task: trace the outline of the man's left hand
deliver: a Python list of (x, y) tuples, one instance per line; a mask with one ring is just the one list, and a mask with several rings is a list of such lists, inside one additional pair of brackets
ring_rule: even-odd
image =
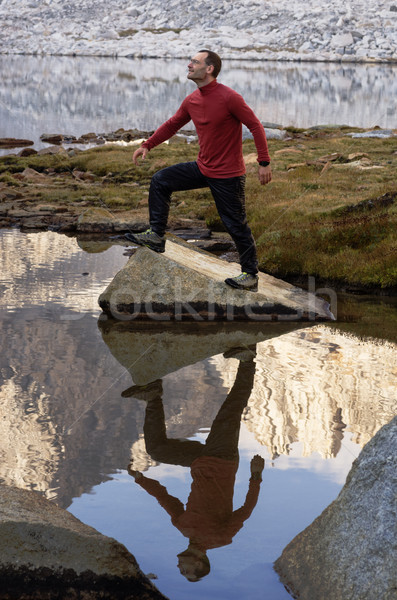
[(262, 185), (264, 185), (270, 182), (272, 178), (272, 173), (270, 165), (269, 165), (265, 167), (259, 165), (258, 173), (258, 177), (261, 184)]

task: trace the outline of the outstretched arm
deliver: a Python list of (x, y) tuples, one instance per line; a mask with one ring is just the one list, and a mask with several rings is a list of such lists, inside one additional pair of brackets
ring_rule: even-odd
[(150, 478), (145, 477), (141, 472), (134, 470), (129, 465), (128, 470), (129, 474), (134, 477), (135, 481), (152, 496), (156, 498), (158, 502), (166, 511), (170, 516), (172, 520), (184, 513), (184, 505), (178, 498), (174, 497), (168, 493), (166, 488), (157, 481)]
[(256, 455), (252, 458), (250, 466), (251, 474), (249, 487), (244, 505), (233, 513), (233, 518), (235, 525), (239, 525), (239, 528), (242, 527), (243, 523), (251, 514), (256, 505), (259, 496), (260, 484), (262, 480), (262, 473), (265, 462), (263, 458), (259, 455)]
[(169, 139), (179, 131), (183, 126), (189, 122), (191, 118), (185, 107), (185, 100), (176, 113), (164, 123), (143, 143), (141, 147), (136, 150), (133, 155), (133, 161), (136, 165), (139, 157), (142, 156), (143, 161), (146, 157), (148, 152), (154, 147), (164, 142)]

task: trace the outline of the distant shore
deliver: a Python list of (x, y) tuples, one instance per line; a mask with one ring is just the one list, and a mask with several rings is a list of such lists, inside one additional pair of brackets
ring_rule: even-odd
[(36, 2), (32, 0), (20, 0), (13, 5), (9, 2), (0, 4), (0, 54), (157, 58), (189, 58), (200, 48), (206, 47), (217, 51), (224, 58), (255, 61), (259, 60), (340, 62), (355, 63), (397, 63), (397, 5), (385, 0), (352, 0), (348, 3), (338, 0), (325, 5), (317, 0), (307, 0), (303, 3), (292, 3), (287, 0), (267, 0), (267, 2), (239, 0), (232, 3), (201, 0), (199, 12), (186, 0), (174, 0), (166, 4), (161, 0), (136, 0), (133, 5), (127, 0), (99, 0), (95, 3), (82, 1), (78, 3), (62, 0), (54, 2)]

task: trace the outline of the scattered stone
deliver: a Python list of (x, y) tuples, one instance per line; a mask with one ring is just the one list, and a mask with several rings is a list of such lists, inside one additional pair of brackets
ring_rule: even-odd
[(80, 136), (82, 140), (89, 141), (91, 141), (98, 138), (97, 134), (93, 132), (89, 132), (91, 133), (87, 133)]
[(387, 130), (378, 129), (369, 131), (364, 132), (352, 133), (346, 134), (354, 138), (384, 138), (397, 137), (397, 135), (392, 131), (394, 130)]
[(38, 154), (37, 153), (37, 151), (35, 149), (31, 148), (25, 148), (19, 152), (18, 155), (18, 156), (22, 157), (26, 157), (34, 155)]
[(77, 169), (74, 169), (72, 175), (77, 179), (83, 181), (91, 182), (95, 181), (96, 178), (94, 174), (89, 172), (81, 171)]
[(397, 201), (397, 192), (386, 192), (386, 193), (376, 198), (364, 200), (356, 204), (351, 205), (344, 207), (341, 211), (342, 214), (346, 214), (358, 212), (363, 212), (369, 210), (378, 209), (382, 209), (392, 205)]
[(294, 154), (302, 154), (304, 153), (300, 150), (295, 148), (284, 148), (274, 152), (275, 155)]
[(62, 143), (64, 137), (60, 134), (45, 134), (45, 133), (40, 136), (41, 141), (52, 144), (58, 144)]
[(196, 240), (192, 241), (195, 247), (205, 250), (209, 252), (226, 252), (235, 249), (235, 244), (231, 240), (221, 239), (223, 240), (217, 239), (213, 239), (211, 240)]
[(282, 140), (284, 140), (287, 136), (288, 138), (288, 134), (285, 130), (281, 129), (273, 129), (265, 128), (265, 132), (267, 139)]
[(257, 165), (258, 164), (257, 159), (257, 154), (255, 153), (251, 153), (249, 154), (244, 156), (244, 161), (246, 165), (255, 164)]
[(113, 223), (114, 217), (106, 208), (97, 208), (93, 207), (88, 209), (81, 213), (77, 220), (77, 231), (82, 232), (106, 232), (113, 231)]
[(342, 166), (349, 168), (355, 168), (361, 170), (372, 170), (381, 169), (385, 168), (381, 165), (373, 165), (370, 159), (366, 158), (362, 158), (362, 159), (355, 161), (349, 162)]
[(20, 226), (22, 230), (27, 229), (48, 229), (48, 218), (45, 216), (37, 216), (30, 216), (20, 219)]
[(11, 218), (17, 219), (21, 219), (32, 216), (30, 212), (28, 210), (22, 209), (11, 209), (7, 211), (7, 216)]
[(43, 183), (47, 181), (48, 177), (42, 173), (39, 172), (34, 169), (28, 167), (26, 168), (25, 168), (23, 172), (18, 174), (18, 173), (14, 175), (15, 178), (19, 178), (23, 180), (26, 180), (33, 183)]
[(208, 240), (211, 236), (211, 232), (208, 228), (200, 227), (202, 228), (195, 227), (185, 228), (177, 227), (173, 227), (173, 233), (179, 237), (185, 240), (196, 240), (194, 239)]
[(141, 232), (146, 230), (149, 226), (148, 221), (133, 221), (126, 219), (128, 218), (122, 219), (118, 218), (113, 220), (112, 228), (114, 232)]
[(335, 162), (333, 161), (345, 162), (345, 158), (344, 160), (342, 153), (335, 153), (337, 152), (326, 155), (325, 155), (319, 158), (318, 161), (322, 163)]
[(331, 48), (339, 48), (339, 47), (343, 48), (351, 45), (355, 42), (352, 35), (349, 31), (348, 33), (339, 33), (333, 36), (332, 37), (330, 43)]
[(46, 155), (50, 154), (52, 155), (61, 154), (65, 154), (67, 153), (63, 146), (59, 146), (55, 145), (56, 146), (51, 146), (47, 148), (42, 149), (38, 151), (38, 155)]
[(303, 162), (299, 163), (295, 163), (287, 165), (287, 170), (291, 170), (308, 166), (308, 163), (306, 162)]
[(16, 200), (24, 198), (23, 194), (21, 192), (17, 191), (14, 189), (5, 187), (0, 190), (0, 199), (1, 201), (8, 200)]
[(126, 0), (71, 3), (66, 0), (56, 0), (56, 11), (53, 2), (36, 3), (31, 0), (20, 0), (14, 3), (0, 3), (0, 21), (2, 33), (2, 53), (7, 54), (16, 53), (138, 57), (177, 57), (185, 59), (203, 45), (203, 28), (205, 28), (208, 44), (214, 46), (221, 55), (231, 59), (257, 60), (387, 62), (397, 62), (395, 11), (395, 5), (388, 0), (372, 0), (364, 5), (358, 0), (351, 0), (348, 6), (340, 0), (319, 9), (318, 0), (310, 0), (298, 5), (287, 0), (267, 0), (265, 6), (259, 1), (248, 4), (246, 0), (239, 0), (228, 7), (215, 10), (213, 0), (202, 0), (199, 22), (192, 17), (191, 4), (186, 0), (179, 0), (164, 5), (163, 0), (150, 0), (132, 9)]
[(355, 153), (350, 153), (347, 158), (348, 161), (350, 162), (362, 159), (363, 158), (368, 158), (369, 160), (369, 156), (367, 153), (361, 152)]
[(32, 145), (35, 143), (33, 141), (24, 139), (8, 138), (0, 138), (0, 148), (14, 148), (28, 146)]
[(396, 507), (397, 485), (397, 416), (389, 424), (384, 426), (364, 448), (354, 463), (344, 486), (337, 499), (306, 529), (289, 544), (275, 563), (275, 568), (283, 582), (294, 598), (317, 600), (356, 600), (360, 598), (367, 600), (394, 600), (397, 596), (397, 518)]
[(39, 493), (0, 485), (0, 577), (1, 583), (0, 598), (8, 599), (43, 600), (49, 598), (49, 590), (56, 590), (56, 598), (72, 600), (82, 598), (89, 600), (166, 600), (139, 568), (134, 556), (122, 545), (115, 540), (105, 536), (80, 521), (68, 512), (42, 497)]

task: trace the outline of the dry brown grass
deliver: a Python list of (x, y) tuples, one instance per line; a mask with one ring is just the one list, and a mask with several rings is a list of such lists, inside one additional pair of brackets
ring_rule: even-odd
[[(310, 274), (323, 279), (387, 288), (397, 286), (397, 242), (396, 238), (397, 204), (397, 139), (350, 138), (344, 131), (292, 132), (290, 140), (269, 142), (272, 159), (273, 181), (265, 188), (258, 183), (256, 164), (247, 164), (247, 214), (257, 244), (261, 269), (281, 277)], [(16, 187), (36, 201), (66, 204), (80, 200), (118, 210), (141, 210), (147, 198), (150, 179), (153, 173), (164, 166), (195, 159), (198, 151), (197, 145), (176, 141), (152, 150), (147, 160), (135, 167), (131, 160), (133, 150), (116, 146), (105, 146), (75, 154), (33, 156), (26, 158), (8, 156), (0, 159), (0, 179), (10, 187)], [(202, 219), (214, 230), (223, 228), (208, 190), (175, 193), (171, 208), (171, 215)], [(25, 184), (17, 177), (27, 166), (48, 175), (47, 185)], [(245, 141), (244, 154), (256, 153), (253, 141)], [(91, 175), (90, 181), (76, 178), (76, 171)]]

